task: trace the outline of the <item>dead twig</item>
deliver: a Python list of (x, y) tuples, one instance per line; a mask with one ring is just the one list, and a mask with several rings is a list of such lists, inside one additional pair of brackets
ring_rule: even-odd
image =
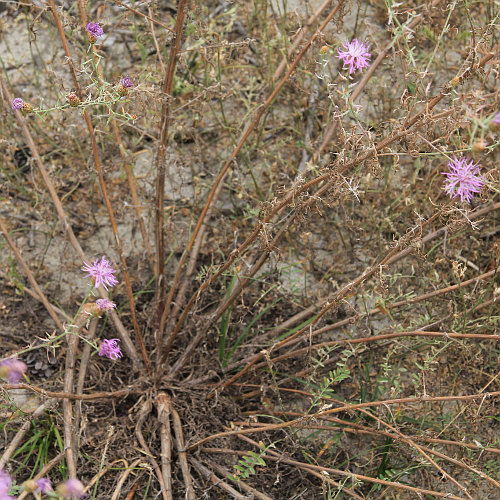
[(185, 496), (186, 500), (196, 500), (191, 475), (189, 469), (183, 436), (182, 425), (178, 412), (172, 407), (172, 417), (176, 446), (178, 451), (181, 468), (184, 479), (186, 490)]
[(171, 405), (170, 397), (165, 393), (162, 392), (157, 395), (156, 402), (158, 420), (160, 424), (161, 454), (161, 461), (163, 477), (167, 499), (172, 500), (172, 477), (171, 466), (172, 460), (171, 455), (172, 443), (170, 423)]
[(142, 459), (138, 458), (129, 466), (127, 464), (125, 469), (121, 475), (118, 481), (115, 489), (110, 499), (111, 500), (119, 500), (122, 488), (129, 475), (134, 471), (137, 466), (141, 463)]
[(245, 491), (254, 498), (261, 500), (273, 500), (272, 498), (250, 486), (240, 479), (237, 481), (230, 478), (231, 473), (227, 469), (216, 463), (210, 463), (211, 467), (216, 471), (239, 486), (243, 490)]
[(190, 461), (202, 476), (208, 477), (214, 485), (219, 487), (231, 495), (234, 499), (239, 500), (247, 500), (248, 497), (246, 495), (242, 495), (226, 482), (219, 478), (210, 470), (193, 457), (190, 457)]
[[(79, 368), (76, 390), (76, 395), (82, 395), (85, 381), (88, 364), (92, 348), (90, 344), (86, 342), (84, 346)], [(77, 400), (75, 407), (75, 421), (74, 423), (75, 429), (80, 430), (80, 425), (82, 413), (82, 400)], [(90, 343), (95, 337), (98, 320), (97, 318), (91, 318), (86, 337)], [(79, 441), (80, 431), (77, 434), (77, 441), (75, 447), (75, 453), (78, 458), (79, 452)]]
[(161, 120), (159, 144), (155, 160), (155, 165), (157, 173), (156, 180), (155, 225), (156, 253), (156, 267), (155, 298), (157, 305), (157, 331), (156, 335), (158, 356), (157, 362), (160, 358), (163, 341), (162, 322), (165, 305), (165, 277), (164, 273), (165, 253), (164, 230), (164, 208), (166, 164), (166, 152), (168, 140), (168, 134), (171, 117), (171, 100), (172, 88), (181, 41), (187, 7), (187, 0), (180, 0), (177, 9), (177, 16), (175, 26), (175, 38), (170, 49), (169, 60), (162, 87), (165, 98), (162, 105), (162, 116)]
[[(77, 473), (76, 462), (77, 464), (75, 423), (73, 418), (72, 403), (71, 399), (65, 398), (63, 402), (64, 428), (64, 443), (68, 468), (69, 476), (73, 478), (77, 478)], [(65, 367), (64, 390), (67, 393), (73, 393), (74, 385), (74, 379), (75, 359), (76, 351), (78, 347), (79, 339), (78, 334), (81, 326), (76, 333), (70, 333), (66, 336), (68, 345), (65, 358)]]
[(161, 470), (154, 456), (151, 452), (146, 442), (142, 433), (142, 427), (144, 422), (151, 412), (152, 410), (152, 404), (150, 399), (147, 395), (147, 400), (143, 405), (138, 417), (137, 423), (135, 429), (136, 436), (142, 448), (142, 450), (145, 454), (153, 467), (160, 485), (161, 492), (164, 500), (169, 500), (166, 491), (166, 487)]
[[(400, 332), (388, 334), (384, 334), (367, 337), (348, 339), (342, 339), (314, 344), (304, 348), (293, 351), (290, 350), (279, 356), (270, 359), (273, 363), (308, 353), (319, 349), (323, 347), (328, 347), (346, 344), (361, 344), (396, 338), (413, 337), (432, 337), (454, 339), (492, 340), (496, 342), (500, 340), (500, 335), (478, 334), (463, 334), (448, 332), (418, 331)], [(255, 368), (264, 366), (268, 363), (263, 362), (255, 366)]]
[(27, 389), (42, 395), (46, 397), (58, 399), (81, 400), (91, 400), (113, 398), (123, 397), (132, 394), (142, 393), (144, 390), (134, 389), (125, 389), (113, 392), (100, 392), (89, 394), (83, 394), (79, 395), (74, 393), (49, 391), (35, 386), (24, 383), (18, 383), (16, 384), (1, 384), (0, 388), (8, 390), (11, 389)]

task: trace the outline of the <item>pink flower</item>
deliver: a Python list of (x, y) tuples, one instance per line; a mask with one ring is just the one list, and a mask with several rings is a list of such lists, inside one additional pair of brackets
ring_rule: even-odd
[(12, 482), (10, 475), (6, 472), (2, 470), (0, 470), (0, 500), (13, 500), (14, 498), (15, 497), (9, 495), (8, 492), (11, 486)]
[(90, 36), (96, 39), (100, 37), (104, 34), (104, 32), (102, 28), (99, 24), (100, 23), (88, 23), (86, 27), (86, 31), (88, 32)]
[(342, 60), (344, 70), (348, 65), (350, 75), (359, 69), (360, 71), (369, 66), (371, 55), (368, 51), (369, 46), (364, 42), (360, 41), (357, 39), (353, 39), (352, 42), (347, 42), (343, 43), (344, 51), (339, 48), (337, 57)]
[(84, 487), (82, 483), (78, 479), (74, 478), (70, 478), (65, 482), (61, 484), (57, 488), (57, 493), (67, 500), (71, 500), (78, 499), (82, 498), (84, 494)]
[(12, 358), (0, 361), (0, 377), (6, 379), (10, 383), (14, 384), (18, 383), (26, 371), (27, 367), (25, 363), (19, 360)]
[(38, 487), (36, 493), (40, 493), (44, 494), (49, 492), (53, 490), (50, 479), (46, 478), (41, 478), (35, 481)]
[(485, 183), (484, 177), (480, 175), (480, 164), (474, 164), (473, 160), (469, 161), (467, 157), (455, 158), (448, 163), (449, 172), (442, 172), (447, 178), (444, 182), (443, 186), (445, 191), (451, 198), (460, 197), (461, 201), (465, 201), (470, 202), (475, 194), (481, 191)]
[(105, 356), (110, 359), (116, 360), (122, 357), (122, 353), (118, 345), (119, 339), (112, 339), (108, 340), (103, 338), (100, 348), (99, 352), (99, 356)]
[(108, 286), (112, 287), (119, 283), (118, 282), (114, 275), (116, 271), (112, 269), (110, 262), (109, 262), (104, 255), (99, 262), (97, 258), (92, 265), (85, 263), (81, 270), (88, 273), (86, 276), (94, 278), (95, 282), (95, 288), (98, 288), (102, 284), (105, 289), (108, 290)]
[(110, 310), (116, 308), (116, 304), (113, 302), (107, 299), (97, 299), (96, 302), (97, 307), (102, 311), (103, 310)]
[(12, 109), (14, 110), (18, 110), (22, 109), (25, 103), (24, 103), (23, 99), (19, 98), (15, 98), (12, 102)]
[(120, 82), (121, 86), (125, 88), (130, 88), (134, 86), (134, 82), (132, 81), (128, 75), (124, 77), (120, 80)]

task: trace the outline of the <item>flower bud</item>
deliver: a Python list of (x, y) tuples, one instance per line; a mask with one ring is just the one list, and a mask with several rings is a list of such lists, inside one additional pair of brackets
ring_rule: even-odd
[(117, 88), (117, 91), (118, 95), (122, 97), (127, 95), (129, 90), (121, 85), (120, 84)]
[(29, 479), (31, 480), (28, 480), (23, 483), (23, 490), (29, 493), (34, 493), (39, 488), (38, 485), (35, 480)]
[(102, 316), (103, 312), (98, 306), (96, 303), (87, 303), (82, 307), (82, 312), (86, 315), (94, 317), (98, 317)]
[(70, 92), (66, 97), (67, 100), (71, 107), (78, 107), (81, 101), (80, 100), (78, 96), (75, 92)]
[(472, 151), (476, 153), (481, 152), (485, 150), (487, 146), (487, 142), (483, 140), (478, 140), (480, 141), (475, 142), (472, 147)]
[(21, 111), (26, 114), (28, 114), (32, 112), (34, 108), (33, 107), (31, 104), (25, 103)]
[(493, 119), (490, 124), (490, 126), (491, 130), (496, 131), (500, 131), (500, 112), (498, 112)]

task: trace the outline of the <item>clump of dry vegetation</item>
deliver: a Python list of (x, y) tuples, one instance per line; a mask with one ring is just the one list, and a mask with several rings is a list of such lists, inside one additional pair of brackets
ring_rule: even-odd
[[(2, 331), (0, 376), (3, 452), (0, 461), (0, 497), (131, 499), (136, 498), (380, 499), (413, 498), (493, 499), (499, 496), (499, 241), (498, 149), (500, 128), (498, 1), (471, 2), (316, 1), (286, 0), (139, 2), (132, 1), (64, 2), (0, 2), (1, 121), (0, 126)], [(51, 478), (56, 492), (30, 493), (39, 478)]]

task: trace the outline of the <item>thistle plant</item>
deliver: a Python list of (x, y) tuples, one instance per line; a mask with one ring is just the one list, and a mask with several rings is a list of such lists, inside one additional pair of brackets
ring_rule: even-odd
[(496, 377), (498, 342), (498, 182), (499, 128), (495, 27), (500, 17), (489, 4), (433, 0), (426, 4), (319, 2), (315, 12), (308, 12), (315, 2), (255, 2), (158, 2), (60, 3), (48, 0), (45, 8), (11, 5), (0, 13), (3, 22), (0, 83), (5, 111), (0, 130), (2, 324), (0, 374), (2, 455), (0, 459), (0, 499), (165, 498), (307, 498), (494, 498), (500, 488), (494, 459), (499, 453), (493, 426), (498, 419)]

